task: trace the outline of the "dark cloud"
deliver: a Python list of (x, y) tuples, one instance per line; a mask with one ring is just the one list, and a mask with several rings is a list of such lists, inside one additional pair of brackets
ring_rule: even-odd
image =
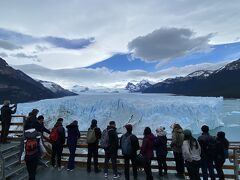
[(1, 54), (0, 52), (0, 57), (5, 58), (9, 56), (5, 53), (3, 52), (2, 52)]
[(68, 49), (79, 49), (84, 48), (93, 43), (94, 42), (94, 38), (82, 39), (70, 39), (55, 37), (50, 36), (48, 37), (42, 38), (51, 44), (55, 45), (54, 46), (63, 48)]
[(0, 39), (0, 48), (4, 49), (9, 50), (21, 49), (23, 47), (14, 44), (7, 41), (3, 40)]
[(37, 37), (25, 34), (12, 31), (6, 29), (0, 28), (0, 40), (8, 42), (12, 42), (19, 45), (25, 45), (39, 43), (48, 43), (56, 47), (58, 47), (68, 49), (80, 49), (85, 48), (94, 42), (95, 39), (91, 37), (92, 38), (84, 38), (74, 39), (70, 39), (59, 37), (49, 36), (41, 37)]
[(40, 62), (40, 61), (37, 55), (28, 55), (24, 53), (18, 53), (10, 55), (17, 58), (23, 58), (32, 59), (33, 61)]
[(192, 30), (183, 28), (163, 28), (156, 30), (151, 33), (144, 36), (140, 36), (128, 43), (128, 49), (132, 52), (134, 57), (142, 58), (145, 61), (150, 62), (155, 61), (166, 62), (172, 59), (183, 56), (199, 52), (205, 52), (210, 50), (209, 41), (213, 34), (211, 34), (204, 36), (200, 36), (196, 37), (194, 32)]

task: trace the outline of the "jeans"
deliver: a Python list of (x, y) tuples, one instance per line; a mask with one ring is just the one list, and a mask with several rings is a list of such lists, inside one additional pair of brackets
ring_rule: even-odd
[(6, 121), (2, 121), (2, 129), (1, 138), (1, 142), (5, 143), (7, 141), (7, 137), (9, 133), (10, 123), (11, 122)]
[(36, 157), (29, 160), (26, 160), (27, 171), (28, 171), (29, 176), (29, 180), (35, 180), (37, 166), (38, 164), (38, 157)]
[(215, 180), (214, 168), (213, 164), (213, 160), (209, 159), (201, 159), (201, 167), (203, 176), (203, 180), (208, 180), (208, 171), (209, 173), (210, 178), (211, 176), (211, 180)]
[(223, 160), (215, 160), (215, 166), (219, 180), (224, 180), (225, 179), (223, 169), (222, 170), (224, 162)]
[(75, 159), (76, 145), (68, 145), (69, 150), (70, 154), (68, 164), (67, 169), (71, 169), (70, 170), (74, 169)]
[(104, 173), (108, 173), (108, 170), (109, 166), (108, 168), (109, 161), (111, 158), (112, 166), (112, 167), (114, 175), (117, 175), (118, 174), (117, 169), (117, 152), (113, 153), (111, 153), (107, 151), (105, 151), (105, 158), (104, 169)]
[(125, 180), (129, 180), (130, 179), (129, 174), (130, 164), (130, 160), (131, 160), (133, 172), (133, 176), (135, 180), (136, 179), (138, 175), (137, 172), (136, 158), (136, 154), (134, 154), (130, 156), (124, 156), (124, 166), (125, 164), (124, 168)]
[(188, 162), (186, 160), (186, 165), (190, 179), (191, 180), (200, 180), (200, 176), (199, 172), (200, 166), (200, 161), (196, 161)]
[(159, 171), (159, 175), (162, 175), (162, 171), (164, 168), (164, 172), (167, 173), (167, 169), (168, 169), (166, 162), (166, 156), (160, 155), (162, 156), (157, 156), (158, 165)]
[(153, 178), (151, 168), (151, 160), (148, 160), (147, 158), (144, 168), (144, 170), (146, 174), (146, 180), (153, 180)]
[(89, 143), (88, 148), (87, 163), (87, 171), (90, 172), (91, 170), (91, 160), (93, 156), (94, 165), (94, 168), (95, 172), (98, 172), (98, 145), (90, 145)]
[(176, 164), (176, 168), (177, 174), (183, 175), (184, 173), (184, 160), (182, 154), (183, 153), (174, 152), (174, 157)]
[(61, 167), (61, 159), (63, 148), (62, 144), (58, 144), (54, 143), (52, 145), (52, 155), (51, 160), (52, 166), (55, 166), (55, 158), (57, 155), (57, 163), (58, 167)]

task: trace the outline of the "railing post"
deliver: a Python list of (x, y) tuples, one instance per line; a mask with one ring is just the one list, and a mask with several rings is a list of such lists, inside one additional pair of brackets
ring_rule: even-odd
[(234, 148), (233, 152), (234, 164), (234, 170), (235, 180), (239, 180), (239, 171), (238, 156), (238, 150), (240, 149)]

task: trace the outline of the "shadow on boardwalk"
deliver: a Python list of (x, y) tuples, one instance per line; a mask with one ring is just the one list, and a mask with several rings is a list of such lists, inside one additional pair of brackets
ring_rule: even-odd
[[(36, 179), (49, 180), (68, 180), (66, 179), (73, 180), (80, 180), (78, 179), (85, 180), (100, 180), (113, 179), (111, 171), (110, 170), (109, 176), (108, 178), (104, 178), (104, 176), (103, 172), (96, 174), (94, 172), (90, 173), (87, 173), (85, 169), (81, 168), (76, 168), (74, 171), (70, 172), (66, 170), (59, 172), (55, 169), (51, 167), (47, 168), (44, 168), (39, 170), (37, 174)], [(154, 179), (165, 180), (176, 180), (180, 178), (176, 178), (174, 174), (168, 174), (168, 175), (163, 177), (159, 177), (157, 173), (153, 173)], [(146, 179), (145, 174), (144, 172), (140, 172), (138, 178), (138, 180), (144, 180)], [(124, 173), (125, 172), (121, 171), (121, 178), (118, 179), (120, 180), (124, 180)], [(130, 177), (130, 179), (133, 179), (133, 177)]]

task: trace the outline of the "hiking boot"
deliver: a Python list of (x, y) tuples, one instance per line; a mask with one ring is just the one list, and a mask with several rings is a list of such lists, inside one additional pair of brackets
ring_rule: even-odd
[(113, 177), (114, 179), (119, 178), (120, 178), (120, 174), (118, 173), (119, 174), (115, 174)]
[(104, 176), (106, 178), (108, 178), (108, 173), (105, 173)]

